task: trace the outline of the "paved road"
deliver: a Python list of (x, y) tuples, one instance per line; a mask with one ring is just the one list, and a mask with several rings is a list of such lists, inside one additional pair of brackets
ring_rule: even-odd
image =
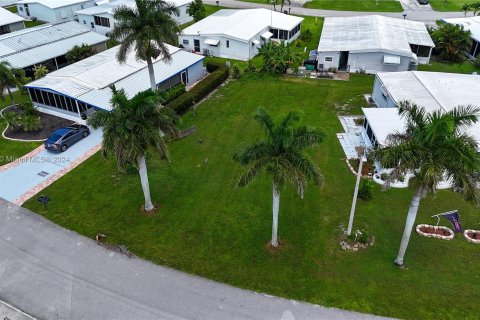
[[(399, 18), (403, 18), (402, 12), (385, 12), (387, 13), (371, 12), (345, 11), (324, 10), (316, 9), (311, 9), (300, 7), (291, 7), (291, 13), (297, 15), (328, 17), (356, 16), (361, 15), (381, 14), (381, 15)], [(464, 17), (463, 12), (441, 12), (426, 10), (417, 10), (413, 5), (405, 11), (407, 19), (432, 23), (443, 18), (449, 18)], [(219, 5), (232, 8), (257, 8), (261, 7), (271, 9), (271, 5), (231, 0), (219, 0)], [(204, 0), (204, 3), (215, 5), (217, 1), (213, 0)], [(288, 7), (286, 7), (287, 11)]]
[(280, 320), (321, 319), (338, 320), (381, 319), (373, 316), (287, 300), (239, 289), (156, 265), (137, 258), (129, 258), (105, 249), (89, 239), (62, 228), (23, 208), (0, 199), (0, 299), (40, 319), (90, 319), (94, 320), (113, 319), (209, 319), (276, 319)]

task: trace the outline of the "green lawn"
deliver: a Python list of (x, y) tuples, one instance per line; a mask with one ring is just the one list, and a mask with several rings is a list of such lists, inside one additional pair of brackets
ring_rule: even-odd
[(10, 7), (6, 7), (5, 9), (13, 13), (18, 13), (18, 10), (16, 6), (8, 6)]
[(419, 65), (419, 70), (424, 71), (448, 72), (453, 73), (471, 73), (475, 72), (480, 73), (480, 68), (474, 66), (470, 61), (466, 61), (458, 63), (454, 63), (439, 61), (431, 61), (430, 65)]
[(307, 3), (303, 6), (307, 8), (322, 9), (335, 10), (352, 11), (360, 11), (383, 12), (399, 12), (403, 11), (402, 7), (399, 1), (393, 0), (313, 0)]
[[(114, 160), (105, 161), (97, 154), (43, 191), (51, 200), (46, 208), (38, 204), (35, 197), (24, 205), (56, 223), (92, 238), (98, 233), (105, 233), (112, 243), (125, 244), (137, 255), (157, 263), (240, 287), (324, 305), (389, 316), (411, 319), (477, 319), (480, 312), (480, 274), (478, 270), (478, 246), (468, 243), (460, 234), (452, 241), (423, 238), (414, 233), (406, 256), (406, 271), (394, 266), (393, 261), (398, 249), (412, 190), (397, 190), (382, 192), (377, 187), (372, 202), (359, 202), (354, 228), (368, 228), (376, 237), (375, 246), (358, 253), (342, 251), (338, 244), (339, 225), (347, 223), (355, 180), (342, 159), (344, 155), (335, 134), (342, 131), (337, 116), (340, 107), (350, 106), (350, 112), (357, 113), (364, 102), (362, 94), (371, 92), (374, 77), (352, 74), (350, 81), (338, 81), (286, 78), (262, 74), (246, 76), (223, 87), (211, 98), (183, 118), (183, 127), (197, 125), (197, 132), (192, 136), (170, 144), (172, 163), (160, 162), (152, 157), (148, 159), (150, 182), (153, 198), (161, 207), (153, 217), (139, 214), (143, 198), (138, 175), (133, 169), (126, 175), (118, 174)], [(302, 201), (290, 186), (281, 193), (279, 235), (286, 245), (280, 252), (270, 253), (264, 248), (271, 235), (271, 183), (264, 175), (246, 189), (237, 189), (233, 186), (241, 170), (232, 160), (232, 155), (239, 146), (254, 141), (262, 133), (251, 117), (259, 105), (276, 114), (294, 110), (301, 112), (305, 123), (322, 128), (327, 135), (325, 142), (310, 153), (321, 168), (326, 180), (325, 188), (309, 187)], [(478, 209), (462, 200), (459, 194), (441, 190), (435, 197), (430, 196), (422, 202), (417, 223), (434, 223), (430, 215), (459, 208), (463, 227), (479, 228)]]
[(45, 24), (46, 24), (46, 22), (40, 21), (39, 20), (33, 21), (28, 21), (28, 20), (24, 22), (26, 28), (30, 28), (38, 26)]
[[(36, 142), (18, 142), (5, 139), (0, 135), (0, 166), (5, 164), (9, 162), (13, 159), (20, 157), (31, 151), (40, 144)], [(17, 102), (28, 101), (29, 99), (28, 95), (21, 95), (18, 91), (14, 93), (14, 101)], [(11, 104), (10, 98), (7, 96), (5, 101), (0, 101), (0, 110)], [(0, 118), (0, 134), (5, 129), (6, 124)]]
[[(206, 16), (208, 16), (222, 9), (227, 9), (229, 8), (225, 7), (213, 5), (204, 4), (204, 6), (206, 10)], [(191, 25), (195, 23), (195, 21), (190, 21), (180, 26), (181, 29), (184, 29)]]
[[(478, 2), (478, 0), (429, 0), (430, 4), (433, 9), (437, 11), (461, 11), (462, 6), (467, 3), (471, 3)], [(473, 14), (469, 13), (468, 15), (469, 17)]]

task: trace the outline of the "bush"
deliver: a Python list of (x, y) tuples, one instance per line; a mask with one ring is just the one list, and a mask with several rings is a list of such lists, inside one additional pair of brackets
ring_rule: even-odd
[(475, 67), (480, 68), (480, 55), (474, 60), (473, 64), (474, 62)]
[(359, 229), (361, 230), (356, 230), (356, 231), (351, 233), (351, 235), (347, 237), (350, 241), (355, 241), (364, 244), (368, 243), (368, 242), (370, 238), (370, 234), (367, 230), (363, 229)]
[(42, 128), (41, 123), (40, 117), (36, 115), (30, 114), (26, 114), (28, 115), (23, 115), (19, 117), (18, 121), (19, 125), (20, 126), (22, 131), (27, 132), (39, 130)]
[(252, 60), (248, 60), (247, 65), (244, 70), (244, 72), (252, 72), (250, 73), (256, 72), (258, 71), (254, 64), (253, 64)]
[(241, 76), (242, 70), (241, 72), (240, 68), (237, 63), (232, 64), (231, 73), (233, 79), (239, 79)]
[(366, 201), (371, 200), (373, 197), (373, 193), (374, 183), (371, 179), (362, 178), (360, 184), (358, 194), (359, 198)]
[(227, 79), (229, 75), (229, 69), (225, 66), (220, 65), (216, 64), (207, 64), (207, 70), (215, 70), (189, 91), (184, 93), (167, 105), (169, 107), (175, 111), (179, 115), (183, 114), (189, 110), (196, 103), (200, 101), (210, 93)]
[(305, 29), (307, 30), (302, 31), (299, 37), (299, 40), (306, 42), (310, 41), (312, 39), (313, 35), (311, 30), (309, 29)]
[(174, 100), (180, 96), (186, 91), (185, 88), (185, 84), (181, 83), (174, 86), (167, 90), (160, 93), (161, 100), (163, 104), (167, 104)]

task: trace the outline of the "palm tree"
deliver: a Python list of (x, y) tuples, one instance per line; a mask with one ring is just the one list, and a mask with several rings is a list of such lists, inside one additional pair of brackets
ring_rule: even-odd
[(177, 131), (175, 126), (177, 118), (171, 109), (160, 107), (158, 94), (149, 90), (138, 94), (129, 100), (123, 90), (117, 91), (113, 88), (113, 96), (111, 100), (113, 111), (97, 111), (88, 119), (88, 123), (95, 128), (103, 127), (103, 133), (102, 150), (105, 157), (111, 153), (116, 158), (118, 170), (123, 173), (130, 163), (138, 169), (145, 200), (145, 213), (155, 209), (151, 199), (149, 185), (146, 161), (146, 154), (150, 151), (154, 153), (161, 159), (169, 160), (170, 158), (167, 145), (159, 130), (166, 134), (174, 135)]
[(461, 9), (464, 13), (464, 14), (466, 18), (467, 14), (471, 8), (471, 5), (469, 4), (463, 4), (463, 7), (462, 5)]
[(464, 30), (463, 26), (454, 24), (444, 24), (439, 28), (432, 33), (432, 37), (440, 57), (441, 58), (452, 62), (456, 62), (460, 61), (464, 58), (465, 52), (469, 50), (471, 45), (471, 32), (468, 30)]
[(288, 183), (293, 184), (302, 198), (309, 181), (313, 181), (315, 185), (323, 184), (323, 178), (318, 168), (304, 152), (306, 148), (314, 146), (322, 142), (324, 136), (321, 131), (304, 126), (292, 127), (300, 119), (297, 113), (290, 112), (276, 122), (264, 109), (259, 108), (255, 115), (255, 119), (265, 132), (265, 139), (255, 142), (234, 154), (233, 160), (246, 168), (245, 172), (239, 178), (237, 186), (243, 187), (251, 183), (263, 168), (270, 175), (273, 181), (273, 217), (271, 247), (278, 247), (277, 237), (280, 194), (281, 189)]
[(175, 44), (177, 40), (177, 34), (181, 30), (172, 15), (178, 16), (179, 12), (173, 3), (166, 2), (161, 0), (135, 0), (136, 8), (129, 7), (125, 5), (118, 6), (114, 10), (114, 17), (116, 23), (109, 36), (121, 42), (117, 55), (117, 58), (120, 63), (125, 63), (129, 52), (134, 49), (137, 59), (146, 61), (148, 68), (150, 79), (151, 89), (155, 91), (156, 87), (155, 76), (153, 66), (153, 60), (161, 56), (164, 62), (171, 62), (171, 55), (165, 43)]
[(12, 70), (13, 70), (10, 63), (6, 61), (1, 61), (0, 64), (0, 99), (5, 102), (5, 93), (7, 92), (12, 102), (13, 102), (14, 98), (12, 93), (10, 87), (16, 86), (19, 84), (18, 83)]
[(276, 73), (286, 73), (287, 69), (293, 65), (298, 64), (301, 59), (301, 55), (293, 48), (291, 44), (282, 41), (281, 43), (271, 42), (264, 45), (259, 49), (259, 53), (262, 57), (264, 64), (264, 68), (268, 71)]
[(407, 124), (405, 133), (396, 133), (389, 136), (386, 146), (374, 150), (370, 155), (374, 160), (379, 161), (382, 167), (393, 169), (386, 184), (388, 188), (390, 183), (409, 173), (414, 173), (415, 179), (416, 191), (411, 201), (407, 216), (405, 227), (399, 251), (394, 263), (400, 266), (404, 264), (404, 257), (419, 207), (420, 201), (429, 192), (435, 192), (439, 181), (452, 181), (455, 189), (462, 192), (466, 198), (479, 202), (477, 185), (480, 168), (480, 157), (477, 152), (478, 146), (473, 137), (466, 133), (467, 128), (478, 121), (480, 109), (472, 107), (458, 107), (449, 112), (438, 112), (427, 113), (423, 108), (408, 102), (401, 102), (399, 109), (399, 114), (406, 119)]

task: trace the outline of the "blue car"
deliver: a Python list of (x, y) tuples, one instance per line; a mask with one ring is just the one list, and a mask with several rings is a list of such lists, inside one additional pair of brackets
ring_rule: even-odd
[(76, 124), (71, 126), (58, 129), (54, 132), (51, 135), (44, 143), (45, 148), (50, 151), (55, 152), (63, 152), (80, 140), (87, 137), (90, 133), (89, 127), (82, 125)]

